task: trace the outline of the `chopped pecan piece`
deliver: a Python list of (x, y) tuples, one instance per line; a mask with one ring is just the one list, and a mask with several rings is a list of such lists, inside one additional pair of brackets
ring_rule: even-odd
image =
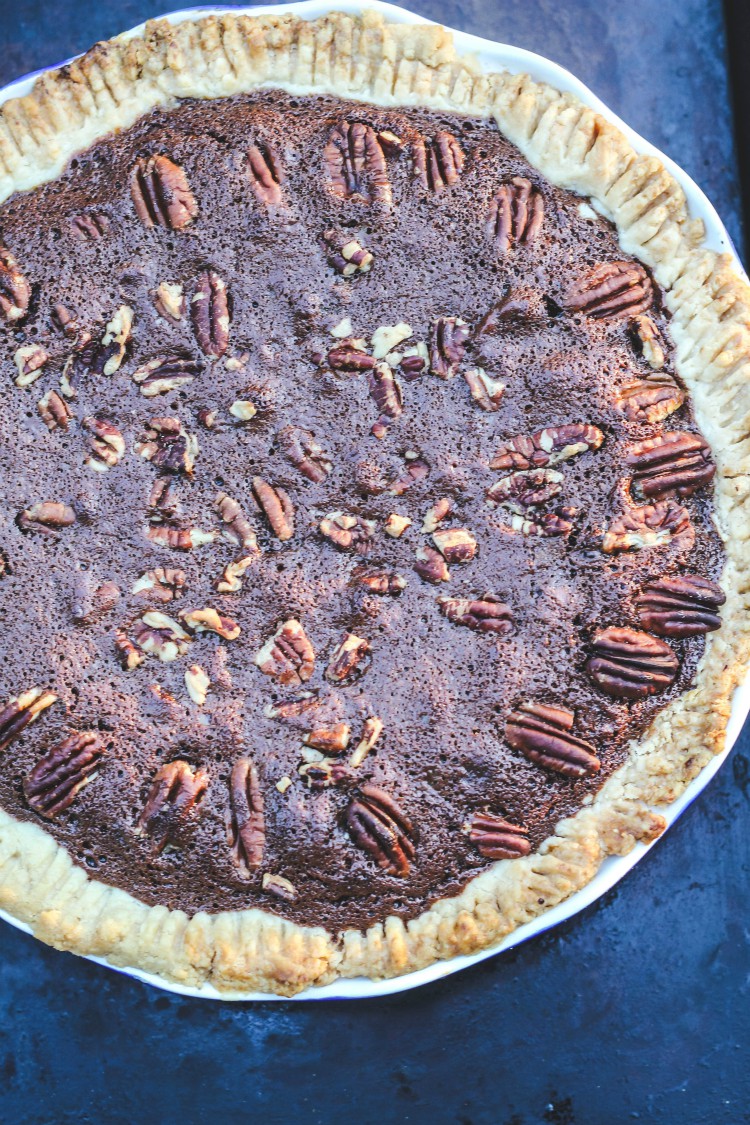
[(296, 897), (297, 893), (295, 886), (286, 878), (277, 874), (265, 872), (262, 877), (262, 890), (276, 898), (286, 901), (294, 901)]
[(322, 237), (326, 247), (326, 255), (328, 263), (339, 273), (346, 277), (351, 277), (359, 273), (367, 273), (371, 268), (374, 254), (362, 247), (359, 241), (344, 234), (337, 230), (327, 230)]
[(229, 413), (239, 421), (244, 423), (253, 419), (257, 413), (257, 408), (252, 401), (244, 399), (240, 399), (234, 401), (229, 408)]
[(148, 511), (149, 519), (154, 523), (169, 522), (174, 520), (178, 515), (180, 508), (176, 495), (174, 478), (163, 476), (156, 479), (150, 491), (148, 499)]
[(157, 854), (161, 852), (167, 843), (173, 839), (181, 824), (185, 822), (194, 807), (200, 803), (208, 786), (208, 775), (202, 770), (195, 770), (185, 761), (179, 759), (163, 765), (156, 773), (147, 797), (144, 808), (137, 821), (135, 831), (137, 835), (151, 837)]
[(282, 541), (287, 541), (293, 537), (295, 528), (294, 521), (294, 508), (291, 500), (286, 491), (279, 487), (274, 488), (262, 478), (257, 476), (252, 478), (252, 489), (253, 495), (259, 507), (266, 517), (275, 536)]
[(389, 484), (387, 490), (391, 495), (400, 496), (415, 484), (424, 479), (429, 474), (429, 466), (415, 452), (411, 451), (405, 455), (406, 465), (403, 472)]
[(144, 596), (161, 603), (166, 604), (180, 596), (183, 592), (187, 584), (185, 572), (179, 569), (159, 567), (146, 572), (137, 580), (132, 589), (133, 594)]
[(635, 493), (645, 499), (657, 498), (670, 494), (683, 498), (689, 496), (713, 478), (715, 470), (708, 445), (703, 438), (696, 434), (676, 431), (663, 433), (653, 438), (645, 439), (630, 446), (625, 457), (625, 464), (632, 469), (632, 482)]
[(136, 647), (123, 630), (119, 629), (115, 631), (115, 647), (118, 658), (125, 669), (129, 671), (134, 669), (140, 665), (146, 659), (146, 655), (143, 651)]
[(178, 622), (160, 611), (150, 610), (145, 613), (132, 626), (132, 634), (135, 644), (146, 654), (154, 655), (162, 662), (172, 662), (186, 653), (191, 638)]
[(393, 350), (412, 336), (412, 326), (402, 321), (394, 325), (382, 325), (376, 329), (371, 338), (371, 347), (373, 356), (378, 360), (382, 359), (394, 353), (388, 362), (393, 366), (400, 358)]
[(133, 311), (128, 305), (122, 305), (116, 312), (106, 326), (101, 342), (95, 350), (89, 369), (92, 373), (110, 376), (116, 373), (124, 360), (133, 325)]
[(528, 855), (532, 849), (528, 837), (528, 830), (510, 823), (500, 816), (485, 811), (474, 813), (469, 821), (463, 826), (463, 830), (484, 858), (495, 860), (512, 859)]
[(198, 442), (196, 437), (187, 433), (179, 419), (172, 417), (152, 418), (146, 430), (135, 447), (137, 453), (143, 458), (150, 461), (156, 468), (168, 473), (192, 475), (195, 459), (198, 453)]
[(249, 567), (256, 561), (260, 554), (260, 550), (226, 564), (220, 577), (214, 580), (214, 587), (218, 593), (238, 593), (242, 588), (242, 580)]
[(335, 786), (351, 777), (350, 767), (343, 762), (324, 758), (323, 761), (304, 763), (298, 768), (298, 773), (305, 781), (310, 789), (319, 790)]
[(459, 179), (465, 163), (465, 156), (458, 141), (450, 132), (440, 130), (433, 139), (419, 137), (412, 143), (414, 176), (424, 190), (439, 193), (456, 183)]
[(411, 382), (421, 378), (428, 368), (429, 360), (429, 353), (427, 347), (424, 343), (420, 342), (414, 347), (409, 347), (403, 350), (398, 365), (400, 371), (405, 381)]
[(626, 627), (610, 627), (596, 633), (592, 642), (592, 655), (586, 665), (586, 670), (597, 686), (613, 697), (637, 700), (668, 689), (674, 681), (679, 670), (679, 662), (673, 650), (664, 642), (649, 634)]
[(403, 399), (401, 387), (396, 380), (392, 369), (387, 363), (379, 362), (369, 373), (369, 385), (370, 393), (380, 413), (377, 425), (384, 427), (401, 415)]
[(477, 549), (477, 542), (473, 535), (465, 528), (455, 528), (453, 529), (437, 529), (432, 536), (433, 542), (448, 564), (469, 562), (475, 557)]
[(212, 632), (227, 640), (235, 640), (240, 634), (241, 628), (235, 621), (228, 617), (220, 615), (215, 609), (208, 607), (181, 612), (180, 616), (187, 628), (196, 633)]
[(579, 312), (596, 319), (611, 319), (623, 317), (632, 317), (647, 310), (653, 302), (653, 289), (650, 277), (638, 262), (615, 261), (601, 264), (595, 267), (569, 287), (564, 299), (565, 308), (574, 314)]
[(37, 380), (42, 373), (42, 369), (48, 360), (48, 352), (38, 344), (32, 344), (19, 347), (15, 352), (13, 357), (18, 373), (14, 380), (16, 385), (21, 388), (29, 386)]
[(25, 779), (23, 785), (24, 793), (29, 806), (40, 815), (48, 819), (52, 819), (71, 805), (79, 792), (94, 779), (96, 769), (104, 752), (104, 746), (98, 734), (91, 731), (73, 733), (67, 738), (56, 744), (39, 760)]
[(491, 506), (502, 505), (518, 515), (524, 516), (529, 508), (541, 505), (556, 497), (561, 492), (564, 478), (562, 473), (553, 469), (545, 468), (515, 472), (495, 482), (486, 492), (487, 503)]
[(353, 752), (349, 760), (349, 765), (353, 770), (360, 766), (378, 741), (383, 731), (383, 724), (379, 717), (371, 716), (365, 720), (360, 741)]
[(184, 316), (186, 305), (183, 287), (180, 283), (165, 282), (160, 283), (153, 296), (154, 305), (158, 314), (164, 319), (174, 324), (179, 323)]
[(192, 382), (201, 372), (201, 367), (196, 361), (189, 357), (177, 355), (161, 355), (136, 368), (132, 375), (133, 380), (139, 387), (141, 393), (146, 397), (154, 397), (177, 389)]
[(27, 313), (31, 296), (31, 289), (26, 279), (22, 273), (14, 256), (4, 247), (0, 245), (0, 315), (7, 322), (12, 324), (22, 319)]
[(346, 816), (347, 828), (355, 844), (364, 849), (386, 873), (403, 878), (409, 875), (411, 861), (415, 858), (416, 852), (415, 844), (416, 834), (412, 823), (393, 798), (375, 785), (363, 785), (358, 797), (350, 803)]
[(281, 185), (283, 181), (283, 176), (280, 164), (276, 154), (271, 147), (263, 144), (256, 144), (249, 147), (247, 154), (247, 171), (251, 186), (256, 197), (260, 203), (269, 206), (278, 206), (282, 200)]
[(304, 744), (327, 755), (338, 756), (345, 752), (350, 742), (351, 732), (349, 725), (345, 723), (339, 723), (329, 728), (317, 728), (307, 733), (303, 737)]
[(653, 424), (660, 422), (680, 408), (685, 399), (685, 393), (670, 376), (664, 374), (624, 385), (616, 394), (615, 401), (618, 408), (628, 420)]
[(322, 534), (343, 550), (351, 550), (361, 554), (367, 554), (372, 547), (376, 526), (375, 521), (367, 520), (362, 517), (350, 515), (343, 512), (332, 512), (322, 520), (319, 527)]
[(604, 439), (604, 434), (598, 427), (585, 423), (574, 423), (566, 425), (548, 427), (529, 436), (517, 436), (502, 444), (490, 462), (490, 468), (497, 470), (526, 470), (552, 466), (585, 452), (599, 449)]
[(348, 199), (358, 195), (368, 204), (372, 203), (389, 206), (392, 200), (392, 192), (383, 150), (376, 134), (371, 127), (359, 122), (350, 123), (342, 119), (330, 132), (324, 151), (324, 162), (333, 194), (340, 199)]
[(74, 511), (69, 505), (60, 502), (44, 501), (33, 505), (28, 509), (19, 514), (16, 520), (18, 527), (22, 530), (29, 530), (36, 531), (49, 536), (56, 536), (60, 529), (73, 525), (76, 519)]
[(518, 514), (512, 514), (510, 524), (511, 530), (519, 533), (526, 537), (545, 537), (567, 536), (573, 529), (572, 517), (576, 514), (576, 509), (565, 507), (556, 512), (540, 514), (531, 519), (526, 516)]
[(55, 693), (37, 688), (33, 688), (21, 694), (17, 697), (9, 699), (0, 709), (0, 751), (5, 750), (12, 741), (19, 736), (26, 726), (36, 720), (43, 711), (57, 701), (58, 697)]
[(655, 580), (647, 584), (635, 599), (635, 607), (640, 623), (647, 629), (660, 636), (680, 639), (704, 634), (721, 628), (721, 618), (718, 610), (726, 602), (726, 596), (717, 584), (698, 575), (685, 574)]
[(81, 625), (90, 625), (96, 623), (113, 610), (120, 600), (120, 589), (113, 581), (108, 581), (96, 586), (90, 576), (90, 571), (80, 576), (79, 580), (74, 584), (71, 605), (71, 615), (75, 623)]
[(564, 708), (529, 702), (521, 705), (517, 711), (510, 714), (505, 727), (505, 735), (512, 748), (519, 750), (532, 762), (572, 778), (579, 778), (597, 773), (601, 765), (593, 745), (572, 733), (575, 717), (574, 712)]
[(390, 130), (378, 130), (377, 135), (378, 139), (385, 153), (390, 156), (398, 156), (404, 151), (404, 143), (401, 137)]
[(450, 379), (455, 375), (463, 356), (470, 329), (468, 324), (459, 317), (447, 316), (438, 318), (431, 326), (429, 348), (430, 371), (442, 379)]
[(652, 369), (658, 371), (664, 367), (665, 361), (665, 355), (663, 341), (656, 325), (649, 316), (643, 314), (635, 317), (631, 325), (631, 334), (637, 342), (642, 355)]
[(285, 455), (305, 477), (314, 483), (320, 483), (325, 480), (332, 470), (332, 464), (324, 450), (315, 440), (314, 434), (310, 431), (298, 426), (290, 425), (283, 428), (279, 433), (279, 444)]
[(315, 654), (312, 646), (306, 635), (303, 627), (297, 619), (290, 618), (279, 626), (274, 634), (258, 652), (254, 658), (255, 663), (265, 675), (271, 676), (283, 684), (299, 685), (309, 680), (314, 670)]
[(669, 499), (652, 505), (631, 508), (621, 515), (614, 518), (603, 536), (602, 549), (607, 554), (633, 549), (637, 550), (663, 546), (675, 542), (680, 549), (689, 550), (695, 541), (695, 532), (686, 509)]
[(227, 821), (227, 834), (233, 863), (245, 879), (262, 864), (265, 844), (264, 802), (256, 767), (249, 758), (240, 758), (233, 766), (230, 779), (230, 811)]
[(206, 532), (198, 528), (178, 528), (159, 525), (147, 528), (146, 537), (152, 542), (160, 546), (164, 546), (174, 550), (189, 551), (209, 543), (214, 542), (219, 535), (217, 531)]
[(538, 235), (543, 223), (544, 215), (544, 202), (540, 191), (523, 177), (513, 177), (509, 182), (502, 184), (494, 196), (490, 204), (487, 228), (489, 236), (493, 239), (498, 253), (505, 254), (512, 248), (532, 242)]
[(37, 404), (39, 413), (47, 428), (52, 432), (59, 429), (64, 431), (68, 430), (68, 425), (73, 416), (73, 412), (67, 402), (54, 390), (48, 390)]
[(210, 680), (200, 665), (194, 664), (185, 671), (184, 677), (187, 691), (192, 701), (198, 706), (204, 706), (210, 684)]
[(407, 583), (405, 578), (391, 570), (375, 568), (357, 567), (353, 572), (353, 579), (372, 593), (382, 595), (391, 595), (400, 594), (406, 587)]
[(407, 529), (411, 526), (413, 521), (408, 517), (394, 513), (390, 513), (384, 524), (384, 530), (386, 534), (393, 538), (400, 538)]
[(226, 494), (222, 492), (217, 495), (214, 505), (221, 519), (227, 526), (227, 534), (252, 557), (258, 557), (260, 553), (255, 533), (239, 504)]
[(441, 522), (450, 515), (453, 509), (453, 501), (448, 497), (444, 497), (439, 500), (427, 510), (421, 530), (424, 534), (429, 534), (435, 531)]
[(321, 701), (317, 691), (304, 691), (297, 698), (269, 704), (264, 708), (264, 713), (267, 718), (286, 720), (294, 719), (320, 706)]
[(339, 683), (349, 681), (362, 675), (367, 668), (366, 661), (371, 651), (371, 647), (368, 641), (346, 631), (333, 652), (325, 673), (327, 679)]
[(463, 375), (469, 387), (472, 398), (483, 411), (494, 412), (498, 410), (499, 406), (506, 384), (499, 380), (492, 379), (481, 367), (464, 370)]
[(441, 553), (428, 545), (421, 545), (416, 552), (416, 560), (414, 566), (415, 571), (425, 580), (433, 584), (437, 584), (442, 581), (448, 581), (451, 576), (446, 561)]
[(73, 217), (70, 221), (70, 225), (73, 236), (80, 241), (88, 242), (99, 241), (108, 233), (110, 226), (109, 218), (104, 213), (98, 212), (85, 213), (84, 212)]
[(228, 345), (230, 321), (229, 309), (226, 285), (220, 276), (212, 269), (205, 269), (196, 277), (195, 290), (190, 302), (190, 311), (193, 328), (198, 345), (207, 356), (218, 358), (224, 355)]
[(130, 186), (132, 198), (138, 217), (146, 228), (160, 226), (174, 230), (182, 229), (195, 219), (198, 213), (198, 207), (183, 169), (164, 155), (157, 154), (147, 158), (140, 158), (136, 163), (131, 174)]
[(88, 467), (96, 471), (105, 472), (117, 465), (124, 455), (125, 451), (125, 440), (120, 430), (110, 422), (106, 420), (91, 416), (83, 419), (82, 426), (89, 431), (91, 435), (89, 442), (91, 453), (84, 463)]
[(510, 607), (494, 594), (489, 593), (478, 599), (463, 599), (438, 597), (437, 601), (441, 612), (451, 622), (468, 627), (479, 632), (489, 632), (500, 635), (506, 635), (513, 631), (513, 616)]
[(375, 358), (364, 350), (364, 347), (350, 339), (344, 341), (339, 345), (329, 350), (327, 354), (327, 362), (332, 369), (353, 372), (372, 370), (376, 364)]
[(79, 331), (80, 325), (67, 308), (62, 303), (58, 303), (53, 306), (52, 315), (52, 321), (56, 328), (63, 332), (68, 336), (75, 337)]

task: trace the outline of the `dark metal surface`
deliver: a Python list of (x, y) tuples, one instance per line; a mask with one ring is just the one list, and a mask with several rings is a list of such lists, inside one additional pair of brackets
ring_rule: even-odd
[[(618, 1125), (634, 1120), (656, 1125), (735, 1125), (750, 1120), (750, 1086), (746, 1058), (750, 1040), (748, 921), (750, 917), (750, 739), (747, 728), (729, 763), (672, 830), (618, 887), (585, 912), (541, 938), (436, 985), (391, 999), (359, 1003), (223, 1005), (171, 997), (68, 955), (59, 954), (0, 923), (0, 1121), (62, 1125), (260, 1120), (267, 1122), (454, 1122), (458, 1125)], [(720, 0), (511, 0), (412, 0), (411, 8), (457, 27), (536, 50), (572, 69), (621, 116), (680, 163), (712, 198), (736, 243), (741, 246), (742, 218), (725, 65), (725, 37)], [(0, 82), (57, 61), (159, 12), (163, 5), (132, 0), (31, 2), (0, 0)]]

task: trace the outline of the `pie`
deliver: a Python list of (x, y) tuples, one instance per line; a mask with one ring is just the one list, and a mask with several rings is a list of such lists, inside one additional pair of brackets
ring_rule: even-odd
[(440, 27), (391, 24), (371, 12), (358, 17), (211, 16), (100, 45), (0, 111), (0, 375), (4, 388), (1, 440), (0, 906), (52, 945), (189, 984), (288, 994), (344, 976), (388, 977), (487, 946), (584, 886), (602, 862), (663, 830), (659, 813), (722, 747), (731, 696), (747, 658), (750, 295), (728, 260), (705, 248), (680, 187), (655, 158), (636, 154), (615, 128), (575, 99), (518, 74), (482, 74)]

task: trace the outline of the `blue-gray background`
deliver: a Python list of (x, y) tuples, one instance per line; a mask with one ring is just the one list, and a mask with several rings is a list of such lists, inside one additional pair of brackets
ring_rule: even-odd
[[(210, 1120), (331, 1123), (450, 1122), (459, 1125), (622, 1125), (635, 1120), (654, 1125), (736, 1125), (750, 1120), (747, 1053), (750, 1041), (748, 926), (750, 922), (750, 739), (747, 731), (727, 764), (701, 797), (625, 881), (588, 910), (549, 934), (440, 984), (390, 999), (360, 1003), (222, 1005), (176, 998), (52, 950), (0, 923), (0, 1121), (52, 1125), (186, 1125)], [(458, 28), (540, 52), (571, 69), (631, 125), (680, 163), (712, 198), (738, 247), (742, 245), (741, 207), (726, 70), (726, 33), (718, 0), (414, 0), (412, 9)], [(135, 0), (0, 0), (0, 83), (72, 55), (163, 10), (162, 4)]]

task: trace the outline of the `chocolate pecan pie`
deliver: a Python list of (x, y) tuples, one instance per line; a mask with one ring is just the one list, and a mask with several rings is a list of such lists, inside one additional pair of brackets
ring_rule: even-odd
[(724, 259), (705, 249), (677, 182), (577, 99), (514, 74), (481, 74), (439, 27), (394, 25), (368, 14), (319, 18), (224, 16), (149, 25), (142, 36), (101, 45), (2, 108), (0, 123), (0, 238), (1, 516), (0, 905), (50, 943), (190, 984), (291, 993), (338, 976), (387, 976), (489, 945), (588, 882), (603, 859), (659, 834), (664, 822), (653, 806), (671, 801), (722, 746), (730, 698), (748, 652), (748, 291)]

